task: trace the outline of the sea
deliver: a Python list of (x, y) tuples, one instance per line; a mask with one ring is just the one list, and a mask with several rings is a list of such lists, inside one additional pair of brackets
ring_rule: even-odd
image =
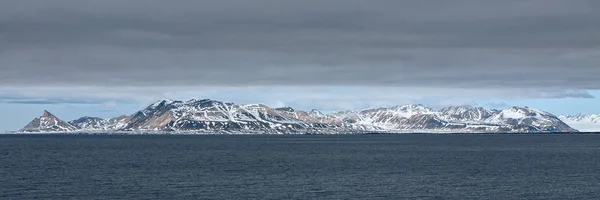
[(391, 135), (98, 135), (0, 135), (0, 199), (600, 199), (600, 134), (557, 134), (398, 134)]

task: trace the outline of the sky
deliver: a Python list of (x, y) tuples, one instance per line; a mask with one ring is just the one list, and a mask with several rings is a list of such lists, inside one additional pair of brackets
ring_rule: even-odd
[(532, 107), (558, 114), (600, 113), (600, 78), (600, 2), (595, 0), (278, 0), (182, 0), (160, 1), (138, 0), (2, 0), (0, 4), (0, 131), (19, 129), (46, 109), (67, 121), (82, 116), (112, 117), (132, 113), (159, 99), (175, 99), (206, 98), (238, 103), (263, 103), (273, 107), (290, 106), (299, 109), (319, 109), (326, 112), (338, 110), (359, 109), (418, 103), (436, 108), (466, 104), (500, 109), (515, 105)]

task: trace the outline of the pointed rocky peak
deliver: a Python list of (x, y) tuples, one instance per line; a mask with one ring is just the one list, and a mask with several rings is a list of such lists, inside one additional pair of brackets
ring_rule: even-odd
[(162, 99), (164, 100), (159, 100), (152, 104), (148, 106), (148, 108), (152, 108), (152, 109), (160, 107), (171, 104), (179, 102), (181, 102), (182, 101), (178, 101), (170, 99)]
[(42, 115), (40, 116), (43, 117), (51, 117), (55, 118), (57, 117), (53, 115), (53, 114), (46, 110), (44, 110)]
[(321, 117), (326, 115), (320, 111), (316, 109), (313, 109), (308, 112), (308, 113), (313, 116), (316, 116)]
[(73, 125), (61, 120), (46, 110), (44, 110), (43, 114), (38, 118), (33, 119), (31, 122), (26, 125), (23, 129), (19, 130), (21, 132), (67, 132), (74, 131), (78, 129), (77, 127)]
[(148, 107), (133, 114), (133, 116), (142, 116), (151, 115), (154, 113), (159, 112), (163, 112), (170, 109), (183, 102), (169, 99), (164, 99), (162, 100), (157, 101), (154, 103), (149, 105)]
[(53, 114), (46, 110), (45, 109), (40, 117), (40, 120), (45, 121), (52, 122), (57, 121), (61, 121), (60, 119)]

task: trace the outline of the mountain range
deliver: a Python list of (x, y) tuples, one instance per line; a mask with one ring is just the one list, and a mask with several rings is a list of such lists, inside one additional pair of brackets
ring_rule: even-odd
[(341, 111), (325, 114), (317, 110), (304, 111), (294, 109), (290, 107), (272, 108), (262, 104), (247, 104), (241, 105), (206, 99), (192, 99), (187, 101), (165, 100), (160, 100), (130, 115), (125, 115), (113, 118), (104, 119), (95, 117), (84, 117), (71, 121), (63, 121), (46, 110), (42, 116), (34, 119), (18, 132), (24, 133), (41, 132), (88, 132), (163, 133), (255, 134), (337, 134), (360, 133), (393, 133), (420, 132), (437, 133), (441, 132), (482, 133), (509, 133), (513, 132), (526, 133), (551, 132), (579, 132), (563, 121), (572, 118), (565, 116), (560, 118), (550, 113), (526, 107), (512, 107), (502, 110), (488, 109), (480, 107), (466, 106), (455, 106), (436, 110), (420, 104), (412, 104), (383, 108)]
[(563, 115), (559, 116), (559, 119), (576, 129), (583, 132), (596, 132), (600, 131), (600, 114), (577, 114), (575, 115)]

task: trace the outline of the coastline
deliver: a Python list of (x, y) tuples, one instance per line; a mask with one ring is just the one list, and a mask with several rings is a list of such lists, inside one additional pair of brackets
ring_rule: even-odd
[(456, 132), (414, 131), (407, 131), (397, 132), (393, 131), (379, 132), (371, 132), (367, 131), (358, 133), (354, 132), (317, 133), (311, 132), (305, 133), (299, 132), (295, 133), (269, 132), (233, 132), (229, 131), (219, 132), (189, 131), (84, 131), (62, 132), (28, 132), (9, 131), (1, 133), (0, 135), (392, 135), (415, 134), (446, 135), (557, 135), (555, 134), (573, 135), (600, 134), (600, 132)]

